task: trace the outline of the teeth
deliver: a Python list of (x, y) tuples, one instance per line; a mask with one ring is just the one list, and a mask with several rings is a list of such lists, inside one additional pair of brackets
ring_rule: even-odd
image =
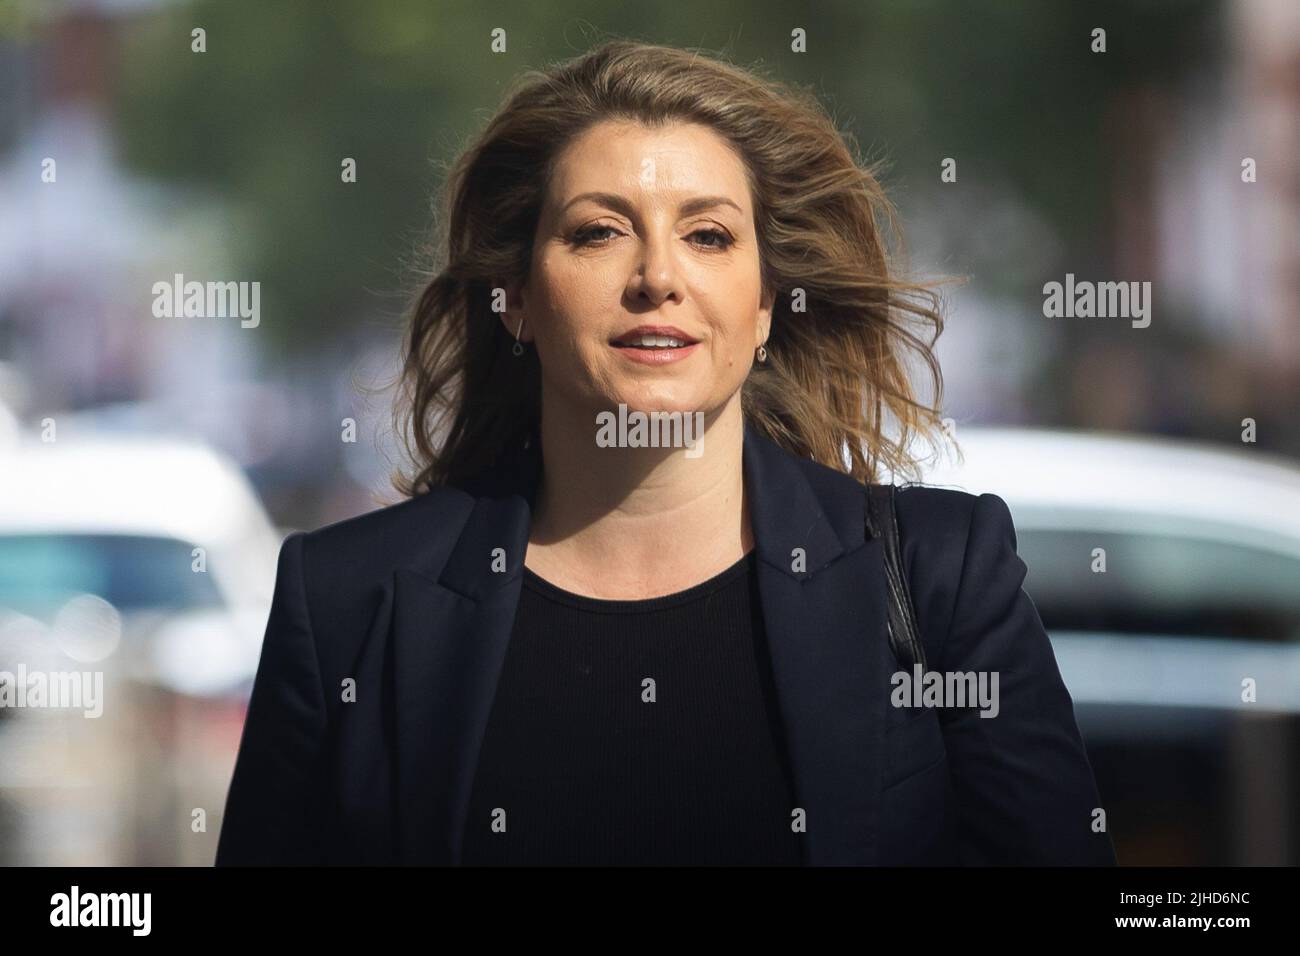
[(644, 335), (637, 338), (623, 340), (627, 344), (645, 347), (682, 347), (687, 343), (678, 339), (664, 336)]

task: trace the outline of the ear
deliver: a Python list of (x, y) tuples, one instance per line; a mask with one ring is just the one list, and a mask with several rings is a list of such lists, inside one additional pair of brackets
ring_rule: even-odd
[(758, 312), (757, 331), (757, 339), (755, 343), (755, 348), (766, 343), (770, 334), (770, 329), (776, 294), (775, 290), (768, 290), (763, 293)]
[[(533, 341), (533, 332), (528, 317), (525, 301), (526, 282), (512, 281), (505, 286), (506, 309), (498, 314), (511, 339), (517, 338), (522, 342)], [(520, 329), (522, 320), (522, 332)]]

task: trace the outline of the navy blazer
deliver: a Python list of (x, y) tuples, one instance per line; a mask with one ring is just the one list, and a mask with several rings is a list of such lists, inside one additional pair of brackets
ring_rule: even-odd
[[(798, 804), (806, 812), (806, 856), (811, 865), (1114, 864), (1111, 838), (1093, 825), (1101, 801), (1049, 640), (1022, 582), (1026, 573), (1007, 506), (1001, 498), (922, 486), (903, 487), (897, 497), (903, 555), (930, 670), (999, 672), (1000, 713), (991, 719), (974, 710), (893, 707), (891, 677), (899, 668), (890, 651), (881, 542), (865, 534), (865, 487), (840, 471), (792, 455), (746, 424), (742, 460), (757, 556), (759, 598)], [(309, 532), (294, 532), (282, 544), (273, 601), (219, 837), (216, 864), (458, 864), (476, 763), (518, 603), (539, 463), (534, 442), (480, 477)], [(506, 571), (492, 569), (497, 548), (504, 550)]]

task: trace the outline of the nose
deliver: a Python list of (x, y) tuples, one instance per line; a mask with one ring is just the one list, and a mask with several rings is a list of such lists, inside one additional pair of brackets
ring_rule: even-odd
[(641, 246), (642, 250), (637, 267), (628, 284), (628, 290), (633, 299), (644, 299), (656, 307), (671, 296), (680, 304), (684, 297), (679, 268), (674, 256), (673, 244), (676, 240), (670, 236), (648, 238)]

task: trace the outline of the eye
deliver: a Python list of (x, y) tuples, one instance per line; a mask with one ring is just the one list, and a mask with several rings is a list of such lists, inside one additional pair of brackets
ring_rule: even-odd
[(580, 246), (604, 244), (602, 240), (596, 238), (596, 235), (605, 232), (617, 233), (617, 230), (612, 227), (605, 225), (595, 225), (580, 230), (574, 234), (574, 243)]
[(701, 229), (689, 234), (693, 237), (698, 236), (705, 236), (715, 238), (716, 242), (703, 244), (705, 248), (709, 248), (717, 250), (724, 250), (730, 247), (734, 241), (730, 236), (721, 230), (717, 229)]
[[(605, 244), (609, 238), (601, 235), (605, 233), (621, 234), (616, 228), (606, 225), (593, 225), (580, 230), (574, 234), (573, 241), (576, 246), (597, 246)], [(696, 230), (690, 234), (691, 238), (704, 236), (707, 241), (696, 240), (696, 244), (704, 248), (716, 250), (725, 250), (735, 242), (729, 235), (720, 229), (709, 228)]]

